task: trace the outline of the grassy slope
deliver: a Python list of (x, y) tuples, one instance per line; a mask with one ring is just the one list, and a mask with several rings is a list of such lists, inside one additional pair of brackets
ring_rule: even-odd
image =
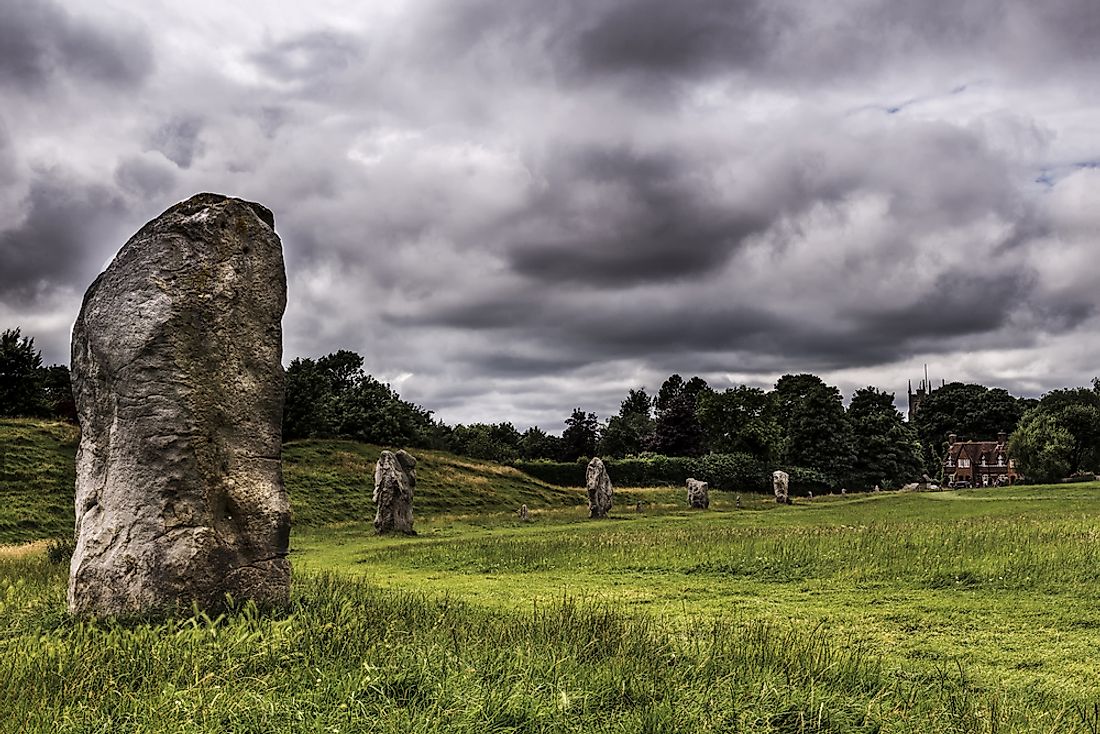
[(74, 457), (79, 437), (79, 430), (69, 424), (19, 419), (0, 419), (0, 545), (42, 538), (63, 536), (72, 532), (73, 514)]
[[(72, 530), (73, 516), (74, 457), (80, 433), (72, 425), (22, 419), (0, 419), (0, 545), (67, 535)], [(368, 520), (373, 517), (373, 468), (381, 448), (348, 441), (293, 441), (284, 447), (284, 473), (297, 528), (342, 522)], [(417, 512), (426, 515), (442, 513), (470, 514), (514, 511), (524, 502), (532, 508), (569, 506), (583, 501), (583, 490), (557, 488), (534, 479), (510, 467), (462, 458), (442, 452), (414, 451), (418, 459)]]
[[(515, 512), (524, 502), (533, 508), (571, 506), (583, 501), (583, 490), (559, 488), (534, 479), (511, 467), (459, 457), (445, 452), (412, 450), (418, 461), (416, 495), (413, 507), (419, 515)], [(284, 477), (290, 496), (296, 526), (313, 526), (374, 518), (372, 498), (374, 465), (382, 448), (350, 441), (310, 441), (290, 442), (284, 446)]]

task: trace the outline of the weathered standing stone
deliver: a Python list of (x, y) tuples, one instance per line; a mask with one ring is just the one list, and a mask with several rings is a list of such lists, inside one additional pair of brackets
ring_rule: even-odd
[(590, 518), (605, 518), (612, 507), (613, 487), (604, 464), (598, 456), (589, 461), (586, 472), (586, 481)]
[(518, 517), (521, 522), (529, 522), (529, 510), (527, 504), (522, 504), (518, 511)]
[(413, 524), (412, 505), (416, 481), (415, 458), (403, 450), (395, 452), (383, 450), (375, 467), (373, 500), (377, 507), (374, 525), (377, 533), (382, 534), (397, 532), (414, 535)]
[(782, 504), (789, 504), (789, 475), (785, 471), (779, 470), (773, 471), (773, 489), (776, 502)]
[(207, 610), (223, 606), (226, 594), (264, 604), (284, 604), (288, 600), (290, 511), (281, 473), (281, 429), (283, 385), (281, 320), (286, 303), (286, 280), (280, 242), (271, 212), (261, 205), (213, 194), (200, 194), (167, 210), (132, 237), (87, 291), (72, 337), (72, 381), (82, 432), (76, 464), (76, 546), (71, 565), (68, 595), (69, 611), (78, 614), (119, 615), (197, 604)]
[(707, 509), (709, 505), (708, 483), (691, 478), (688, 478), (686, 482), (687, 490), (687, 502), (690, 507), (696, 509)]

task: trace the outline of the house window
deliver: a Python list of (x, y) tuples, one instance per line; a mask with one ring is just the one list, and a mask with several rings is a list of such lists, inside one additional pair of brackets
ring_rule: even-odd
[(959, 468), (969, 468), (971, 464), (970, 463), (970, 459), (966, 458), (961, 458), (961, 456), (958, 460), (958, 464)]
[(1005, 466), (1005, 458), (1003, 454), (999, 454), (998, 457), (998, 466), (1002, 467)]
[(983, 467), (987, 466), (987, 462), (986, 457), (985, 455), (982, 455), (980, 461), (980, 465)]

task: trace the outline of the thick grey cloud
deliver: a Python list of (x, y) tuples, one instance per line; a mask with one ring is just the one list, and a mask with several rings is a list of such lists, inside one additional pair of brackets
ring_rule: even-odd
[(90, 22), (51, 0), (4, 0), (0, 5), (0, 84), (11, 85), (25, 91), (35, 91), (52, 82), (68, 77), (111, 85), (131, 86), (141, 81), (150, 70), (152, 55), (148, 40), (123, 21), (109, 24)]
[(771, 385), (783, 372), (816, 371), (846, 391), (871, 383), (899, 393), (927, 361), (938, 376), (998, 384), (1029, 394), (1090, 379), (1100, 356), (1091, 335), (1100, 324), (1092, 270), (1099, 220), (1095, 205), (1097, 148), (1100, 6), (1090, 0), (925, 2), (841, 0), (835, 3), (618, 0), (419, 2), (277, 4), (265, 12), (204, 0), (181, 7), (111, 0), (96, 8), (70, 3), (6, 3), (0, 26), (0, 170), (0, 320), (36, 330), (48, 359), (61, 360), (80, 294), (103, 262), (142, 222), (196, 191), (216, 190), (261, 201), (274, 210), (288, 265), (287, 358), (349, 348), (363, 353), (368, 369), (449, 421), (506, 420), (555, 428), (575, 405), (607, 415), (632, 385), (654, 388), (671, 372), (703, 375), (715, 385)]
[(60, 171), (48, 171), (35, 176), (25, 201), (26, 216), (16, 228), (0, 231), (0, 301), (10, 304), (31, 303), (58, 286), (70, 286), (89, 276), (112, 250), (97, 246), (97, 234), (113, 229), (114, 223), (124, 215), (124, 206), (120, 197), (108, 185), (73, 181)]

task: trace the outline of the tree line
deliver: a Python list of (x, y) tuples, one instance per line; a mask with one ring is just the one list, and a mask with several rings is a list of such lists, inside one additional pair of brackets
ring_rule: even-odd
[[(616, 414), (604, 419), (579, 407), (570, 412), (560, 436), (536, 426), (521, 432), (510, 422), (446, 425), (426, 409), (401, 398), (393, 388), (366, 373), (362, 356), (345, 349), (317, 358), (295, 358), (286, 369), (283, 439), (346, 438), (377, 444), (447, 450), (473, 458), (504, 462), (535, 460), (570, 462), (597, 455), (614, 458), (737, 456), (768, 466), (801, 467), (831, 486), (861, 488), (897, 486), (925, 475), (940, 477), (949, 434), (976, 440), (991, 439), (1001, 431), (1011, 434), (1009, 452), (1029, 479), (1046, 481), (1100, 470), (1100, 379), (1091, 386), (1053, 390), (1038, 400), (1013, 396), (1003, 389), (954, 382), (932, 391), (924, 397), (912, 424), (894, 406), (894, 394), (872, 386), (856, 389), (845, 408), (840, 390), (809, 373), (785, 375), (769, 390), (744, 385), (717, 391), (701, 377), (668, 376), (653, 396), (643, 387), (629, 389)], [(34, 342), (17, 328), (0, 334), (0, 415), (76, 420), (67, 366), (45, 366)]]

